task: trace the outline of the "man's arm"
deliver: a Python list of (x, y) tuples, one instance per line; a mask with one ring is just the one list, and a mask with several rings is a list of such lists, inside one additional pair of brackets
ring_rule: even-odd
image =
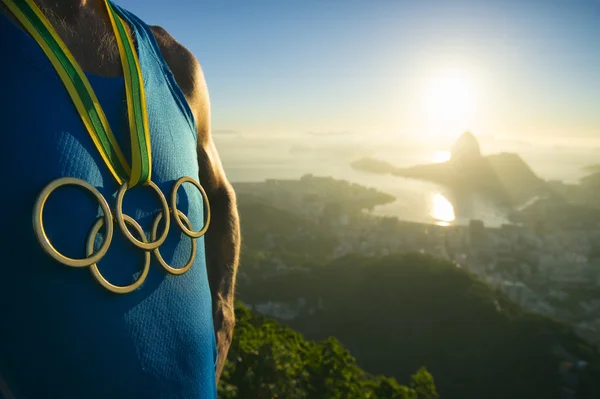
[(234, 291), (240, 247), (240, 231), (235, 192), (227, 179), (210, 133), (210, 105), (207, 87), (200, 65), (196, 59), (189, 51), (179, 44), (161, 27), (151, 27), (157, 39), (162, 52), (178, 83), (189, 103), (196, 121), (198, 134), (197, 149), (200, 181), (207, 194), (211, 211), (211, 223), (205, 236), (206, 256), (209, 282), (213, 301), (213, 313), (219, 358), (217, 370), (217, 382), (221, 374), (232, 338), (235, 323), (234, 308)]

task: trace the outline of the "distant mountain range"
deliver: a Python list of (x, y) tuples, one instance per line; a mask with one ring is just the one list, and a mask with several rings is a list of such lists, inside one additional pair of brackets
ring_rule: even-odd
[(452, 148), (451, 158), (448, 162), (418, 165), (406, 168), (400, 168), (386, 162), (371, 158), (364, 158), (350, 163), (353, 168), (369, 173), (390, 174), (401, 177), (431, 181), (445, 186), (458, 193), (477, 192), (489, 197), (499, 204), (513, 207), (524, 203), (537, 196), (546, 197), (556, 196), (555, 192), (549, 187), (545, 181), (537, 176), (523, 159), (517, 153), (499, 153), (485, 156), (481, 155), (479, 143), (471, 133), (467, 132), (463, 134)]

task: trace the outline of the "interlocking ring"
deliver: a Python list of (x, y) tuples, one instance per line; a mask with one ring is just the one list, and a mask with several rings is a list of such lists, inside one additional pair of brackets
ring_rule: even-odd
[[(33, 213), (33, 225), (35, 234), (38, 241), (46, 253), (59, 262), (70, 267), (87, 267), (99, 261), (106, 253), (110, 245), (113, 235), (113, 225), (111, 212), (108, 203), (99, 191), (90, 184), (80, 179), (69, 177), (64, 177), (55, 180), (48, 184), (39, 194), (34, 206)], [(54, 248), (46, 234), (43, 224), (43, 212), (46, 201), (51, 193), (57, 188), (66, 185), (73, 185), (81, 187), (90, 192), (98, 202), (103, 212), (102, 220), (106, 226), (106, 238), (96, 253), (88, 252), (87, 257), (82, 259), (70, 258), (63, 255)]]
[[(185, 175), (175, 182), (171, 194), (171, 208), (173, 212), (174, 219), (184, 233), (189, 237), (194, 238), (198, 238), (205, 234), (210, 224), (211, 215), (209, 201), (206, 193), (202, 186), (194, 179)], [(192, 230), (192, 226), (190, 224), (188, 229), (182, 221), (179, 215), (179, 211), (177, 209), (177, 192), (181, 184), (186, 182), (192, 183), (201, 193), (205, 206), (206, 220), (202, 229), (196, 232)]]
[[(89, 267), (94, 278), (105, 288), (115, 293), (122, 294), (130, 293), (140, 287), (148, 276), (151, 256), (150, 251), (154, 253), (159, 264), (170, 274), (179, 275), (186, 273), (192, 266), (196, 257), (197, 244), (195, 240), (205, 234), (210, 224), (211, 217), (210, 206), (206, 192), (198, 182), (190, 177), (185, 176), (176, 181), (171, 192), (172, 209), (170, 210), (165, 196), (156, 184), (152, 182), (147, 183), (158, 195), (163, 210), (158, 213), (154, 220), (151, 235), (151, 242), (149, 242), (141, 226), (131, 217), (122, 212), (124, 194), (128, 189), (127, 182), (123, 183), (117, 193), (114, 217), (119, 225), (120, 229), (128, 240), (137, 247), (144, 250), (145, 261), (141, 275), (134, 283), (126, 286), (116, 286), (106, 280), (99, 270), (97, 264), (107, 252), (112, 240), (114, 228), (113, 216), (106, 200), (98, 190), (88, 183), (80, 179), (68, 177), (59, 178), (53, 181), (44, 188), (37, 198), (33, 212), (33, 225), (36, 236), (44, 251), (56, 260), (68, 266), (75, 267)], [(53, 247), (44, 230), (42, 216), (46, 200), (55, 189), (65, 185), (75, 185), (85, 188), (96, 198), (103, 212), (103, 216), (97, 219), (87, 238), (86, 247), (87, 257), (83, 259), (75, 259), (66, 257)], [(160, 254), (159, 248), (167, 238), (170, 226), (170, 216), (165, 218), (165, 226), (161, 236), (157, 238), (159, 224), (163, 216), (172, 214), (185, 236), (191, 237), (192, 245), (190, 259), (182, 268), (174, 268), (167, 264)], [(193, 227), (187, 216), (181, 211), (177, 209), (177, 191), (183, 182), (189, 182), (195, 185), (201, 193), (205, 206), (206, 220), (202, 229), (198, 231), (192, 231)], [(106, 226), (105, 238), (98, 251), (94, 254), (94, 241), (102, 225)], [(128, 229), (127, 224), (133, 227), (139, 235), (141, 240), (134, 237)]]
[[(132, 292), (141, 286), (145, 280), (149, 272), (151, 257), (149, 251), (144, 251), (145, 261), (141, 276), (132, 284), (125, 286), (116, 286), (109, 282), (100, 272), (97, 263), (93, 263), (90, 267), (91, 272), (95, 279), (104, 287), (110, 291), (120, 294), (124, 294)], [(97, 234), (104, 223), (104, 218), (99, 218), (92, 228), (88, 237), (86, 250), (89, 255), (94, 252), (94, 242)], [(127, 215), (123, 215), (124, 221), (132, 226), (140, 236), (144, 242), (147, 242), (143, 229), (134, 219)]]
[[(133, 236), (129, 231), (125, 223), (124, 216), (122, 210), (124, 194), (128, 189), (128, 183), (124, 182), (119, 189), (116, 200), (115, 215), (116, 218), (121, 230), (131, 243), (137, 247), (147, 251), (153, 250), (159, 247), (165, 240), (168, 234), (170, 225), (170, 218), (165, 218), (165, 227), (163, 233), (158, 239), (151, 242), (144, 241), (140, 241)], [(162, 192), (156, 184), (150, 181), (147, 185), (157, 193), (162, 206), (162, 211), (165, 215), (169, 213), (169, 208), (165, 197)]]
[[(167, 264), (162, 257), (160, 253), (159, 248), (154, 249), (153, 252), (159, 264), (169, 273), (175, 275), (180, 275), (186, 273), (190, 269), (194, 262), (196, 255), (196, 239), (191, 238), (192, 245), (190, 258), (187, 264), (181, 268), (174, 268)], [(155, 240), (158, 230), (158, 226), (162, 217), (163, 213), (158, 213), (153, 223), (151, 237), (152, 240)], [(192, 227), (191, 223), (185, 214), (181, 211), (177, 210), (186, 225), (191, 229)]]

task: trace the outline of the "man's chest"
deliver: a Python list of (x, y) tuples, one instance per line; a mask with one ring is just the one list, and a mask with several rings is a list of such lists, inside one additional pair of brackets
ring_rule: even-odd
[(122, 69), (117, 42), (114, 32), (103, 21), (99, 21), (98, 18), (83, 17), (79, 20), (68, 23), (61, 20), (54, 20), (51, 16), (50, 20), (56, 31), (74, 57), (77, 62), (85, 72), (105, 77), (117, 77), (122, 75)]
[[(110, 178), (110, 174), (83, 123), (67, 91), (51, 66), (44, 63), (32, 63), (22, 57), (24, 62), (14, 65), (5, 65), (0, 69), (7, 73), (0, 75), (0, 82), (5, 98), (10, 99), (0, 112), (3, 123), (3, 134), (6, 151), (2, 158), (8, 168), (21, 164), (23, 173), (33, 180), (46, 179), (55, 175), (76, 176), (88, 181), (102, 181)], [(158, 179), (176, 179), (184, 175), (197, 175), (197, 161), (195, 133), (162, 77), (155, 73), (147, 73), (145, 79), (153, 165), (153, 176)], [(105, 78), (87, 75), (121, 149), (129, 163), (131, 160), (131, 143), (124, 80), (120, 78)]]

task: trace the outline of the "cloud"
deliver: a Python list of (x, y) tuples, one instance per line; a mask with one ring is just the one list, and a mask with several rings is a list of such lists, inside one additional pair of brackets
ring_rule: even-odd
[(216, 135), (235, 135), (240, 134), (240, 132), (232, 129), (216, 129), (212, 130), (212, 133)]
[(308, 135), (315, 136), (322, 136), (320, 137), (329, 136), (341, 136), (352, 135), (355, 133), (347, 130), (342, 130), (344, 131), (325, 131), (317, 132), (311, 131), (307, 132)]

